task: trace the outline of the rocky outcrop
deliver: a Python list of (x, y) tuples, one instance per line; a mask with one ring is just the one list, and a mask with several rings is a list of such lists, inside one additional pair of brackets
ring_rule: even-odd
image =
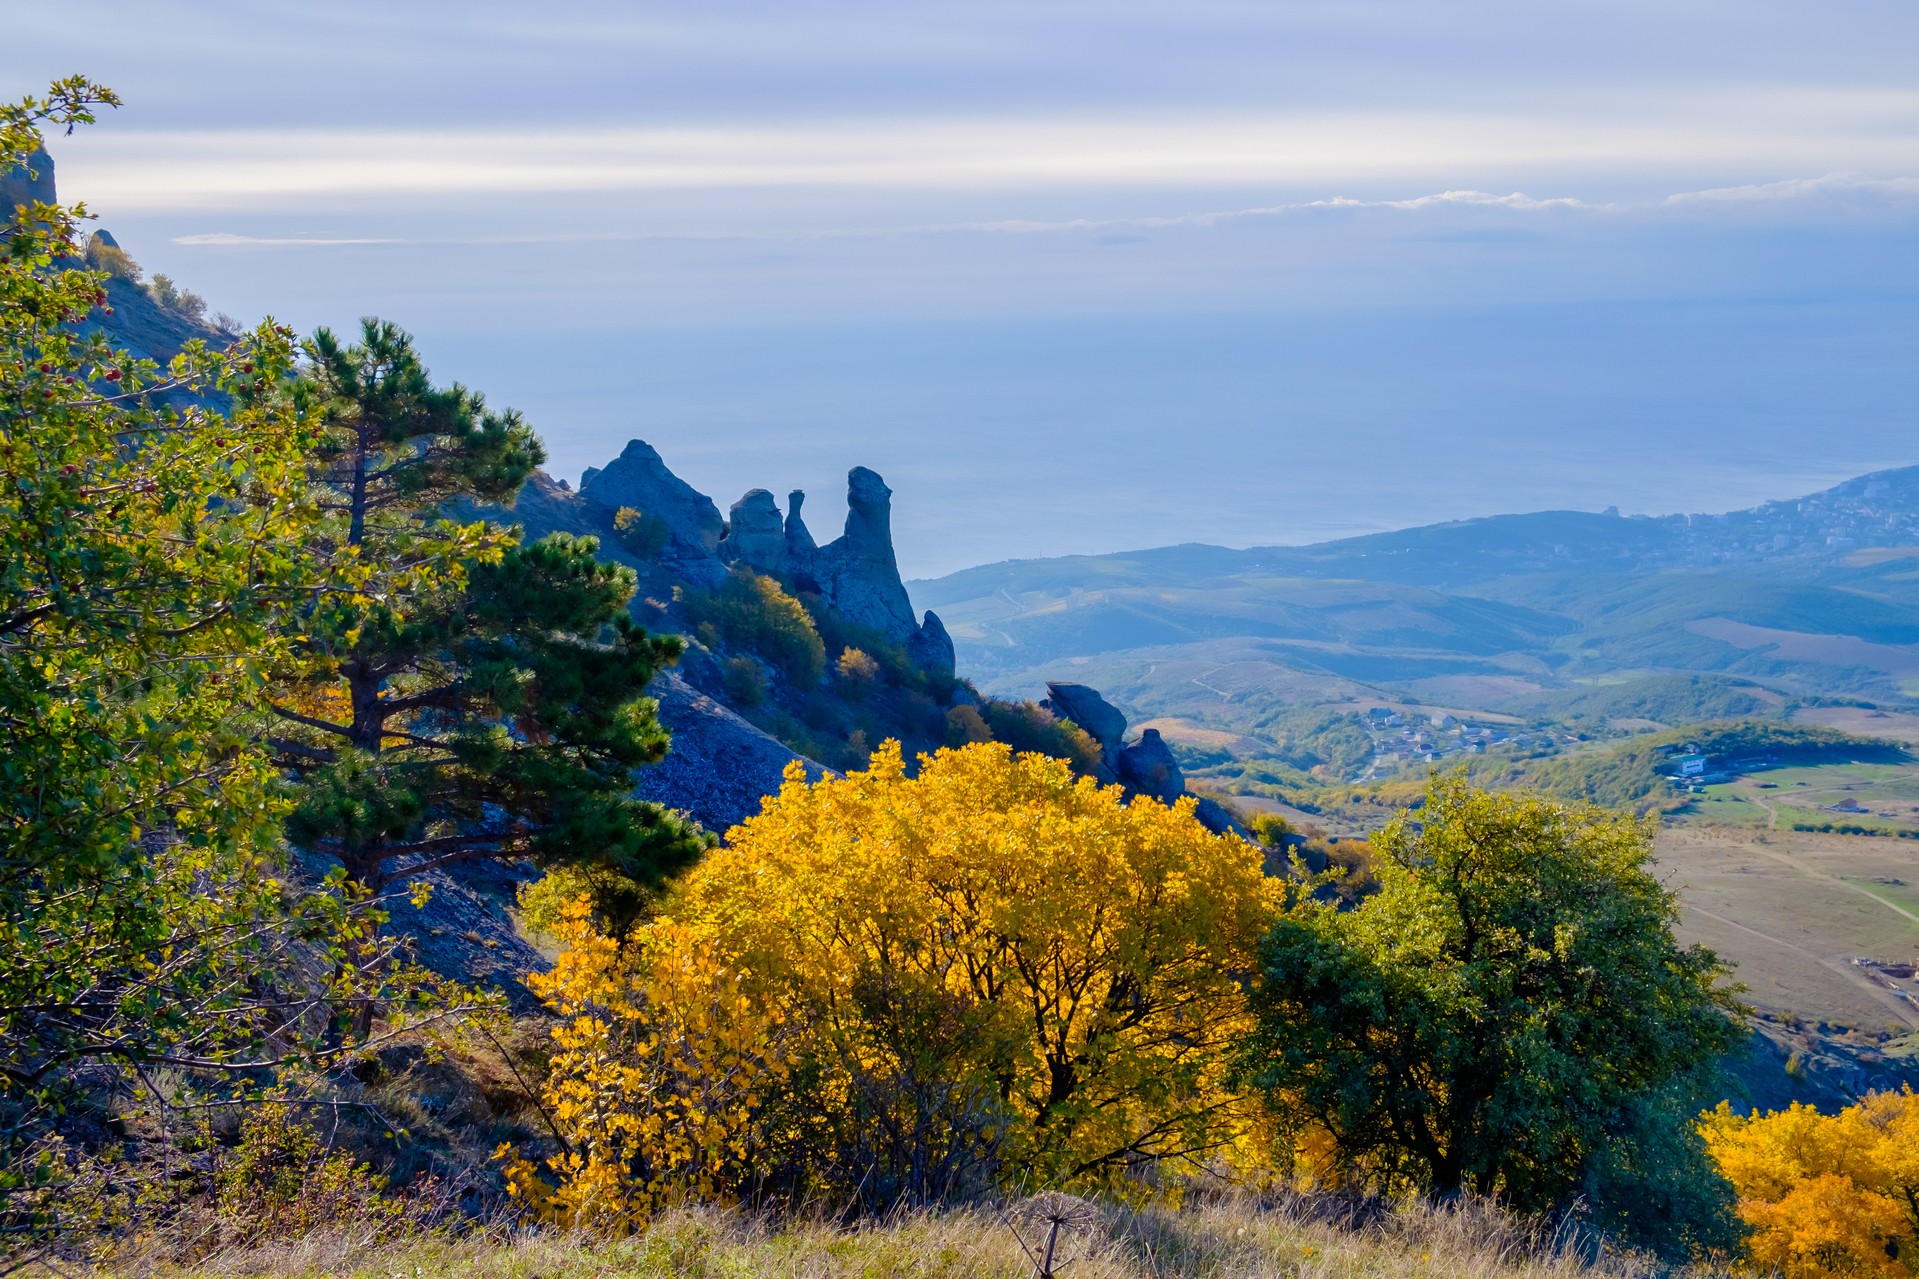
[(788, 508), (784, 531), (785, 552), (789, 571), (806, 579), (811, 589), (817, 589), (817, 583), (811, 581), (811, 566), (818, 546), (802, 518), (801, 511), (805, 496), (803, 490), (792, 490), (788, 496)]
[[(1125, 740), (1127, 724), (1124, 714), (1107, 702), (1097, 690), (1082, 684), (1048, 682), (1048, 696), (1041, 704), (1059, 718), (1069, 720), (1090, 735), (1100, 745), (1102, 761), (1095, 775), (1102, 783), (1123, 785), (1129, 795), (1143, 795), (1170, 805), (1188, 795), (1182, 770), (1157, 729), (1148, 728), (1129, 746)], [(1198, 796), (1194, 817), (1217, 835), (1231, 831), (1245, 835), (1231, 815), (1218, 801)]]
[(1100, 780), (1109, 784), (1117, 781), (1116, 762), (1123, 747), (1127, 723), (1124, 714), (1109, 704), (1097, 690), (1082, 684), (1049, 682), (1047, 686), (1049, 695), (1041, 704), (1059, 718), (1069, 720), (1091, 736), (1100, 745), (1106, 773)]
[(917, 620), (899, 571), (891, 536), (891, 491), (877, 472), (858, 466), (848, 474), (848, 513), (843, 536), (819, 547), (801, 516), (805, 492), (791, 491), (784, 518), (771, 492), (753, 488), (732, 505), (729, 519), (722, 519), (716, 503), (675, 476), (652, 446), (635, 439), (609, 466), (584, 472), (578, 496), (605, 514), (627, 506), (664, 523), (669, 544), (660, 557), (667, 568), (695, 585), (709, 587), (721, 581), (728, 564), (742, 564), (820, 595), (826, 604), (856, 626), (873, 631), (906, 648), (913, 663), (944, 682), (954, 678), (953, 641), (935, 614)]
[(742, 562), (762, 573), (777, 573), (786, 557), (787, 542), (782, 517), (772, 493), (764, 489), (752, 489), (731, 506), (724, 536), (718, 547), (719, 557), (729, 562)]
[(660, 558), (688, 580), (707, 587), (723, 580), (724, 570), (718, 551), (727, 527), (712, 499), (692, 488), (667, 468), (657, 451), (643, 441), (631, 440), (619, 458), (583, 481), (579, 495), (587, 503), (609, 514), (627, 506), (664, 523), (669, 541)]
[(877, 472), (858, 466), (848, 473), (848, 514), (842, 536), (819, 547), (801, 516), (805, 492), (792, 490), (784, 518), (771, 491), (753, 488), (734, 503), (724, 521), (715, 503), (673, 474), (652, 446), (635, 439), (609, 466), (584, 472), (578, 497), (604, 514), (628, 506), (665, 524), (669, 544), (660, 557), (666, 568), (695, 585), (709, 587), (721, 581), (728, 565), (740, 563), (821, 596), (825, 603), (857, 627), (876, 632), (905, 648), (912, 663), (945, 683), (956, 675), (952, 639), (934, 613), (917, 620), (899, 571), (891, 534), (891, 491)]
[(42, 147), (27, 158), (26, 164), (0, 172), (0, 220), (10, 220), (18, 207), (36, 202), (53, 204), (58, 202), (53, 159)]
[(1185, 782), (1180, 767), (1157, 729), (1147, 728), (1136, 743), (1121, 750), (1115, 763), (1115, 771), (1119, 782), (1130, 790), (1170, 804), (1185, 794)]
[(954, 681), (956, 674), (956, 659), (953, 641), (936, 614), (929, 610), (925, 613), (920, 626), (907, 642), (906, 650), (909, 661), (918, 669), (926, 672), (942, 683)]
[(843, 535), (815, 552), (810, 571), (825, 598), (834, 608), (856, 624), (880, 632), (896, 642), (909, 641), (920, 628), (898, 570), (890, 530), (890, 490), (876, 472), (857, 466), (848, 475), (848, 513)]
[(764, 798), (779, 791), (786, 766), (797, 759), (805, 767), (809, 780), (818, 780), (827, 770), (800, 756), (712, 698), (700, 693), (673, 672), (662, 672), (647, 689), (658, 704), (660, 721), (672, 734), (672, 748), (660, 763), (641, 769), (637, 775), (639, 796), (688, 813), (710, 831), (721, 834), (759, 811)]

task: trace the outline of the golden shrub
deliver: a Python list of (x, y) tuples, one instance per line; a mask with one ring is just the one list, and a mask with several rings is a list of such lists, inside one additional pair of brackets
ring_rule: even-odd
[(543, 1104), (566, 1146), (540, 1167), (508, 1146), (500, 1147), (509, 1189), (540, 1221), (625, 1231), (642, 1225), (662, 1208), (690, 1198), (727, 1203), (751, 1154), (750, 1135), (761, 1088), (780, 1075), (777, 1010), (761, 1009), (747, 992), (741, 972), (723, 966), (711, 942), (667, 921), (642, 930), (623, 941), (596, 931), (584, 896), (552, 928), (566, 948), (550, 973), (530, 975), (528, 982), (563, 1019), (552, 1033), (555, 1051), (543, 1090)]
[(892, 1002), (912, 1008), (943, 1007), (970, 1027), (942, 1070), (952, 1081), (977, 1085), (1003, 1108), (1002, 1157), (1015, 1174), (1047, 1182), (1099, 1181), (1139, 1162), (1199, 1158), (1222, 1147), (1243, 1120), (1239, 1101), (1224, 1085), (1224, 1053), (1246, 1027), (1240, 983), (1277, 901), (1253, 850), (1239, 840), (1211, 835), (1192, 818), (1189, 802), (1172, 809), (1076, 778), (1065, 762), (986, 743), (924, 757), (918, 777), (908, 777), (897, 745), (888, 743), (865, 772), (806, 785), (796, 771), (764, 813), (731, 832), (727, 846), (691, 876), (675, 913), (705, 931), (779, 1003), (807, 1016), (812, 1039), (843, 1061), (890, 1069), (926, 1045), (896, 1029), (899, 1017), (861, 987), (890, 989)]
[(857, 647), (848, 647), (841, 652), (836, 664), (836, 673), (841, 686), (846, 695), (858, 701), (868, 695), (881, 673), (880, 663), (873, 657)]
[(1240, 981), (1279, 901), (1249, 844), (1205, 831), (1186, 802), (1171, 808), (1075, 777), (1066, 762), (985, 743), (928, 755), (909, 778), (897, 743), (887, 742), (865, 770), (811, 784), (794, 768), (781, 791), (684, 882), (662, 916), (623, 945), (592, 933), (583, 911), (544, 993), (569, 1020), (547, 1091), (574, 1150), (552, 1162), (553, 1184), (518, 1165), (515, 1186), (569, 1220), (624, 1214), (633, 1220), (674, 1195), (725, 1196), (753, 1178), (793, 1194), (848, 1190), (871, 1202), (937, 1198), (994, 1176), (1018, 1185), (1117, 1185), (1149, 1166), (1162, 1178), (1198, 1168), (1244, 1137), (1257, 1114), (1227, 1083), (1229, 1049), (1248, 1029)]
[(1708, 1152), (1738, 1192), (1740, 1216), (1753, 1231), (1747, 1244), (1755, 1266), (1796, 1279), (1824, 1279), (1841, 1276), (1879, 1276), (1900, 1279), (1919, 1273), (1919, 1095), (1908, 1089), (1899, 1093), (1876, 1093), (1830, 1117), (1797, 1102), (1785, 1111), (1739, 1117), (1725, 1103), (1701, 1120)]

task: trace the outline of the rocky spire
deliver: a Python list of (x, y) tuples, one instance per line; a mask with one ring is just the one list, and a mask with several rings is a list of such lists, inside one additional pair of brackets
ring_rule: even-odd
[(684, 482), (667, 468), (657, 451), (642, 440), (630, 441), (621, 456), (603, 469), (583, 477), (580, 496), (591, 505), (610, 513), (627, 506), (663, 522), (668, 531), (668, 544), (660, 559), (692, 580), (706, 585), (723, 579), (724, 570), (716, 552), (727, 528), (714, 501)]
[(805, 496), (803, 490), (792, 490), (788, 496), (788, 508), (785, 524), (785, 538), (787, 554), (791, 560), (806, 562), (809, 568), (811, 558), (818, 548), (814, 539), (802, 518), (801, 511)]
[(761, 573), (778, 573), (785, 553), (786, 543), (783, 521), (773, 494), (765, 489), (752, 489), (730, 508), (726, 534), (718, 549), (721, 558), (728, 561), (742, 561)]
[(843, 536), (819, 550), (814, 558), (814, 573), (828, 602), (855, 623), (882, 632), (895, 641), (904, 642), (920, 630), (898, 569), (890, 533), (890, 490), (876, 472), (857, 466), (848, 475), (848, 513)]

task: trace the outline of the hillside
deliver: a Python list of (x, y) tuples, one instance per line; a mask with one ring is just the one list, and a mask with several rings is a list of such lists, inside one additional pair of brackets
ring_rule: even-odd
[[(1450, 713), (1489, 726), (1521, 722), (1603, 734), (1755, 714), (1791, 715), (1821, 704), (1868, 704), (1896, 711), (1914, 704), (1919, 647), (1919, 466), (1860, 477), (1818, 494), (1722, 515), (1652, 518), (1553, 511), (1458, 522), (1299, 547), (1232, 549), (1200, 545), (991, 565), (912, 585), (915, 598), (948, 618), (961, 665), (989, 692), (1018, 693), (1049, 679), (1071, 678), (1102, 686), (1131, 714), (1240, 735), (1240, 755), (1280, 743), (1264, 728), (1302, 706), (1355, 715), (1373, 707)], [(1432, 753), (1411, 749), (1364, 763), (1365, 774)]]
[[(1107, 581), (958, 599), (972, 627), (1124, 681), (1129, 706), (1170, 682), (1182, 712), (1138, 724), (1082, 677), (1000, 699), (974, 686), (938, 613), (915, 610), (893, 551), (891, 490), (875, 470), (848, 471), (844, 530), (822, 542), (802, 517), (805, 494), (748, 490), (724, 512), (637, 438), (575, 488), (540, 471), (545, 447), (524, 420), (432, 379), (407, 333), (369, 318), (357, 342), (206, 325), (204, 303), (60, 220), (56, 247), (0, 260), (0, 285), (26, 299), (0, 347), (14, 418), (5, 605), (8, 828), (0, 923), (0, 1273), (439, 1273), (1033, 1273), (1608, 1274), (1730, 1262), (1763, 1228), (1749, 1206), (1825, 1194), (1829, 1177), (1766, 1152), (1777, 1119), (1743, 1111), (1807, 1098), (1842, 1113), (1803, 1117), (1877, 1188), (1910, 1163), (1919, 1039), (1910, 952), (1919, 773), (1890, 713), (1794, 687), (1796, 664), (1852, 665), (1831, 689), (1894, 682), (1918, 633), (1898, 592), (1871, 593), (1803, 556), (1769, 579), (1726, 567), (1692, 529), (1550, 515), (1526, 538), (1527, 517), (1374, 539), (1324, 555), (1183, 549), (1101, 561)], [(96, 340), (77, 358), (62, 347), (110, 275), (123, 300), (97, 323), (154, 355), (204, 336), (167, 385)], [(1655, 844), (1653, 823), (1558, 798), (1702, 817), (1713, 836)], [(1898, 556), (1828, 536), (1842, 572), (1898, 574)], [(1876, 736), (1789, 721), (1804, 709), (1883, 718)], [(1701, 935), (1756, 974), (1750, 1009)], [(1420, 789), (1423, 766), (1455, 755), (1461, 776)], [(1708, 670), (1712, 643), (1765, 654)], [(1893, 1219), (1894, 1192), (1870, 1187), (1863, 1210)], [(1739, 720), (1655, 731), (1702, 709)], [(1379, 556), (1380, 577), (1326, 574)], [(1866, 1258), (1919, 1237), (1880, 1232)]]

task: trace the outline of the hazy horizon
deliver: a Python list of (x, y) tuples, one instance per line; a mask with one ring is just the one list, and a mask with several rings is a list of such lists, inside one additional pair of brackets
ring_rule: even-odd
[(924, 13), (842, 1), (799, 16), (756, 0), (698, 11), (557, 3), (535, 18), (509, 3), (300, 6), (153, 2), (99, 4), (83, 26), (44, 10), (21, 15), (0, 67), (16, 95), (79, 70), (119, 90), (127, 107), (54, 146), (63, 197), (86, 200), (135, 257), (235, 316), (344, 327), (375, 313), (411, 328), (435, 373), (526, 411), (568, 479), (642, 436), (723, 508), (747, 487), (806, 488), (815, 531), (838, 525), (845, 469), (868, 464), (889, 478), (902, 569), (919, 578), (1000, 559), (1203, 541), (1234, 545), (1299, 542), (1446, 519), (1552, 507), (1654, 513), (1736, 509), (1919, 458), (1913, 431), (1919, 381), (1919, 96), (1900, 55), (1919, 34), (1919, 14), (1892, 3), (1529, 6), (1484, 0), (1438, 10), (1408, 3), (984, 4)]

